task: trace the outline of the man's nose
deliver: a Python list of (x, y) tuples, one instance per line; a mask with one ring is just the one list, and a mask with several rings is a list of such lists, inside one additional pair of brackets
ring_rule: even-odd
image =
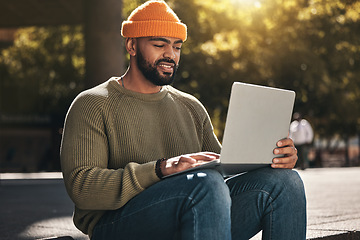
[(165, 48), (164, 57), (167, 58), (171, 59), (175, 59), (176, 55), (173, 47), (171, 46), (169, 46)]

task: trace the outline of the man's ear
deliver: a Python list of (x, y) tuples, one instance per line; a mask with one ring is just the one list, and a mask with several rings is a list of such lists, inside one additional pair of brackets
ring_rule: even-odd
[(126, 49), (127, 51), (130, 55), (131, 56), (135, 56), (136, 54), (136, 39), (134, 38), (127, 38), (125, 44)]

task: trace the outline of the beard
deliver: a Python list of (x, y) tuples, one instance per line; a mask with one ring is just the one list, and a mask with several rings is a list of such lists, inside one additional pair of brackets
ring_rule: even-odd
[[(157, 86), (161, 86), (168, 85), (172, 84), (174, 81), (175, 75), (178, 68), (178, 65), (176, 65), (175, 61), (171, 59), (165, 58), (157, 60), (154, 64), (149, 63), (151, 62), (147, 62), (139, 50), (136, 56), (136, 59), (138, 67), (146, 79), (150, 81), (153, 84)], [(172, 63), (175, 65), (173, 69), (173, 73), (162, 73), (165, 75), (163, 76), (162, 77), (157, 69), (157, 67), (161, 62), (165, 62)]]

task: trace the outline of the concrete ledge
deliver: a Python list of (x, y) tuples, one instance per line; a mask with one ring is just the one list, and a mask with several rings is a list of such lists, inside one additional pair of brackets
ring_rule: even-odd
[(62, 173), (60, 172), (41, 172), (37, 173), (0, 173), (0, 180), (16, 180), (16, 179), (20, 180), (41, 179), (62, 179)]
[(62, 237), (57, 237), (51, 238), (41, 239), (37, 239), (40, 240), (73, 240), (75, 239), (69, 236), (64, 236)]
[[(88, 237), (75, 228), (72, 221), (73, 204), (67, 194), (63, 182), (61, 173), (31, 173), (29, 174), (0, 174), (0, 224), (1, 240), (11, 240), (15, 239), (22, 240), (69, 240), (64, 236), (69, 236), (76, 240), (88, 240)], [(308, 206), (308, 226), (307, 239), (342, 240), (360, 240), (360, 167), (342, 168), (308, 169), (304, 171), (298, 171), (303, 179), (307, 196)], [(250, 240), (262, 239), (260, 233)]]
[(310, 240), (318, 239), (327, 240), (359, 240), (360, 238), (360, 233), (359, 231), (355, 231), (353, 232), (349, 232), (337, 235), (328, 236), (315, 238), (310, 238)]

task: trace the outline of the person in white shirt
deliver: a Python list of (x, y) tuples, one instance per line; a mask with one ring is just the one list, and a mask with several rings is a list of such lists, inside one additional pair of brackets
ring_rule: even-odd
[(310, 123), (305, 119), (303, 119), (300, 113), (294, 113), (293, 117), (294, 121), (290, 123), (290, 133), (289, 137), (293, 140), (296, 148), (297, 148), (298, 152), (298, 161), (295, 167), (299, 167), (304, 170), (308, 165), (308, 159), (307, 154), (308, 156), (309, 147), (311, 144), (313, 140), (314, 135), (313, 130)]

